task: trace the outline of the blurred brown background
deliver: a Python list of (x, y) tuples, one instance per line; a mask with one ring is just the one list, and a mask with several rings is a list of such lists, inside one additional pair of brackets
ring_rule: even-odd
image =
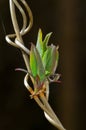
[[(42, 28), (44, 35), (49, 32), (53, 32), (50, 42), (51, 43), (59, 44), (60, 48), (59, 47), (60, 56), (59, 65), (56, 72), (62, 73), (61, 84), (50, 84), (50, 97), (49, 101), (52, 107), (67, 130), (86, 130), (86, 1), (84, 0), (41, 0), (27, 0), (32, 10), (34, 18), (34, 24), (32, 30), (27, 35), (23, 37), (26, 45), (28, 47), (30, 46), (30, 42), (36, 42), (37, 33), (39, 28)], [(5, 38), (5, 34), (14, 33), (13, 30), (11, 21), (10, 17), (9, 6), (9, 0), (0, 0), (0, 130), (30, 130), (43, 129), (56, 130), (44, 117), (43, 113), (34, 101), (35, 100), (30, 100), (29, 94), (23, 84), (23, 79), (25, 74), (21, 72), (15, 72), (14, 69), (18, 67), (26, 68), (25, 67), (20, 51), (11, 46), (6, 43)], [(22, 21), (19, 17), (19, 23), (21, 27)]]

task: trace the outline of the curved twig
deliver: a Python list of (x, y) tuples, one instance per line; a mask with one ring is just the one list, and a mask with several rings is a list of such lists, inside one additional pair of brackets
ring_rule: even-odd
[[(57, 118), (50, 106), (45, 97), (45, 98), (43, 93), (40, 93), (40, 98), (41, 98), (41, 100), (38, 98), (38, 96), (36, 96), (36, 95), (33, 97), (34, 99), (40, 107), (43, 110), (46, 118), (51, 124), (54, 125), (56, 128), (59, 128), (59, 130), (66, 130), (64, 128), (57, 117)], [(26, 75), (24, 79), (24, 84), (30, 93), (33, 94), (34, 92), (31, 87), (29, 86), (29, 84), (28, 84), (28, 77), (29, 77), (28, 73)], [(41, 101), (42, 100), (42, 101)]]
[[(16, 17), (13, 16), (15, 16), (14, 13), (15, 15), (15, 10), (14, 12), (12, 11), (15, 3), (16, 6), (19, 10), (21, 14), (23, 19), (23, 23), (22, 28), (20, 32), (20, 33), (21, 36), (27, 34), (25, 33), (29, 32), (33, 24), (33, 16), (31, 11), (27, 3), (23, 0), (21, 0), (21, 1), (25, 7), (28, 13), (28, 15), (30, 19), (29, 25), (27, 27), (27, 18), (25, 13), (23, 9), (17, 1), (18, 0), (13, 0), (13, 1), (12, 3), (12, 0), (10, 0), (10, 5), (11, 15), (13, 18), (13, 22), (15, 17), (15, 21), (16, 21)], [(28, 48), (24, 48), (26, 47), (20, 44), (23, 44), (19, 41), (18, 40), (17, 38), (16, 40), (17, 37), (19, 34), (17, 34), (18, 30), (19, 30), (17, 26), (16, 27), (16, 31), (17, 29), (16, 34), (12, 34), (6, 35), (6, 38), (5, 38), (8, 43), (15, 47), (19, 48), (25, 52), (25, 53), (29, 54), (29, 50), (26, 49)], [(10, 39), (12, 39), (15, 38), (16, 39), (15, 42), (14, 42)], [(17, 24), (18, 23), (14, 24), (17, 25)], [(14, 2), (14, 5), (13, 3)]]

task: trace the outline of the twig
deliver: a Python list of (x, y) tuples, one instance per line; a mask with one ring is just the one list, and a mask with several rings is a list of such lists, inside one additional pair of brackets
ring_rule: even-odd
[[(34, 98), (34, 99), (40, 107), (44, 112), (44, 114), (47, 120), (53, 125), (60, 130), (66, 130), (62, 125), (58, 118), (56, 116), (49, 104), (46, 99), (43, 93), (40, 93), (40, 96), (41, 100), (42, 100), (41, 102), (39, 98), (37, 98), (39, 97), (35, 95), (33, 98)], [(28, 77), (29, 77), (28, 73), (27, 73), (24, 79), (24, 83), (26, 87), (31, 94), (35, 93), (34, 92), (30, 86), (29, 87), (28, 81)]]

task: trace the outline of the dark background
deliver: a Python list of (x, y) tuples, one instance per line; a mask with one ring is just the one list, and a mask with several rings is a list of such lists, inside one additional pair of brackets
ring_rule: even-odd
[[(34, 24), (32, 30), (27, 34), (23, 37), (27, 47), (30, 47), (30, 42), (33, 42), (35, 45), (37, 34), (39, 27), (43, 30), (44, 35), (49, 32), (53, 32), (50, 42), (51, 43), (59, 44), (60, 48), (59, 47), (60, 57), (59, 64), (57, 70), (57, 72), (62, 74), (61, 80), (61, 84), (50, 84), (50, 97), (49, 101), (56, 114), (57, 114), (64, 126), (68, 130), (86, 130), (86, 1), (84, 0), (31, 0), (27, 0), (30, 6), (33, 13), (34, 19)], [(44, 117), (42, 110), (38, 107), (34, 100), (31, 100), (28, 92), (24, 86), (23, 81), (25, 74), (21, 72), (15, 72), (14, 69), (18, 67), (25, 68), (25, 67), (21, 53), (19, 50), (7, 44), (5, 40), (5, 35), (10, 33), (14, 33), (12, 26), (9, 9), (9, 0), (0, 0), (0, 130), (30, 130), (43, 129), (56, 130)], [(21, 26), (23, 21), (19, 17), (19, 25)]]

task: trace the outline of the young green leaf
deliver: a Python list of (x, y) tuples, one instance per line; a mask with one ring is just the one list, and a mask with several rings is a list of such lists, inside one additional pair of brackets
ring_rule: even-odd
[(42, 30), (40, 29), (39, 28), (37, 40), (36, 47), (40, 55), (41, 57), (43, 53), (43, 49), (42, 36)]
[(36, 77), (37, 73), (37, 61), (34, 51), (34, 45), (31, 45), (30, 58), (30, 65), (31, 71), (33, 76)]
[(51, 73), (49, 75), (53, 73), (55, 72), (53, 71), (55, 71), (57, 66), (57, 62), (58, 54), (55, 46), (53, 45), (51, 46), (49, 46), (44, 54), (42, 61), (43, 59), (43, 64), (46, 72), (47, 71), (49, 73)]
[(55, 72), (58, 65), (59, 57), (59, 53), (57, 49), (56, 50), (56, 61), (52, 71), (54, 73)]
[(38, 67), (37, 72), (37, 73), (40, 78), (41, 81), (44, 80), (45, 76), (45, 72), (44, 67), (42, 61), (42, 60), (36, 47), (34, 45), (34, 53), (36, 58), (37, 64), (37, 69)]
[(41, 57), (42, 57), (47, 48), (47, 45), (52, 33), (52, 32), (47, 34), (44, 39), (43, 41), (42, 38), (42, 31), (43, 30), (39, 29), (38, 34), (36, 47)]
[(43, 44), (43, 53), (46, 51), (49, 40), (52, 34), (52, 32), (51, 32), (47, 34), (44, 39)]

